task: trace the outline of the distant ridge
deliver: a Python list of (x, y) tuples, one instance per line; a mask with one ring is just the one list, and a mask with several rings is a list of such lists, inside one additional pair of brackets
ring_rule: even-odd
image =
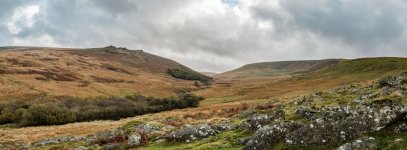
[(220, 78), (230, 78), (235, 79), (239, 78), (258, 77), (269, 77), (284, 76), (291, 75), (308, 72), (320, 69), (327, 66), (334, 65), (343, 60), (339, 59), (325, 59), (323, 60), (311, 60), (289, 61), (283, 61), (269, 62), (265, 62), (249, 64), (243, 66), (237, 69), (216, 75), (215, 77)]

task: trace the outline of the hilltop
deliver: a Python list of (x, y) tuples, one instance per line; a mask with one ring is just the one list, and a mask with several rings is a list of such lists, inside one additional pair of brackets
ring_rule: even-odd
[(128, 93), (141, 93), (148, 96), (155, 96), (162, 97), (176, 94), (181, 92), (198, 90), (193, 80), (201, 80), (206, 82), (211, 79), (181, 64), (169, 59), (147, 53), (141, 50), (129, 50), (125, 48), (120, 48), (109, 46), (102, 48), (76, 49), (70, 48), (17, 47), (0, 47), (0, 92), (1, 93), (0, 99), (11, 98), (24, 98), (34, 96), (59, 96), (64, 95), (84, 97), (97, 96), (122, 95)]

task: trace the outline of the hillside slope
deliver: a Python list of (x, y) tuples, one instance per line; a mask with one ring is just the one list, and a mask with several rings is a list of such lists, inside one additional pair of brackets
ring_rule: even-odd
[(237, 69), (216, 75), (215, 78), (237, 79), (257, 77), (269, 77), (286, 76), (303, 73), (320, 69), (321, 68), (339, 63), (341, 61), (338, 59), (328, 59), (324, 60), (312, 60), (292, 61), (288, 61), (268, 62), (256, 63), (245, 65)]
[(196, 89), (192, 81), (184, 80), (175, 78), (168, 73), (169, 68), (204, 76), (174, 61), (138, 50), (130, 50), (111, 46), (103, 48), (81, 49), (53, 48), (23, 47), (4, 47), (0, 48), (0, 99), (20, 98), (29, 97), (33, 95), (42, 96), (50, 95), (52, 96), (67, 95), (83, 97), (122, 94), (135, 92), (150, 96), (158, 96), (160, 97), (172, 95), (184, 91), (188, 91)]
[[(247, 65), (248, 67), (243, 67), (234, 71), (224, 73), (216, 77), (217, 81), (216, 83), (206, 90), (201, 92), (200, 94), (207, 97), (239, 97), (242, 99), (249, 99), (266, 98), (284, 95), (293, 95), (306, 93), (312, 91), (316, 91), (334, 87), (339, 85), (362, 82), (373, 80), (388, 75), (401, 73), (407, 71), (407, 58), (385, 57), (380, 58), (366, 58), (324, 62), (315, 64), (325, 64), (323, 65), (315, 65), (316, 67), (304, 67), (307, 66), (314, 66), (305, 63), (293, 68), (294, 65), (282, 65), (285, 67), (280, 67), (281, 72), (277, 71), (274, 68), (270, 69), (270, 65), (266, 67), (249, 67), (251, 66), (259, 66), (258, 64), (252, 65)], [(233, 78), (233, 74), (236, 72), (244, 73), (247, 68), (256, 68), (251, 70), (255, 70), (256, 74), (248, 76), (248, 75), (244, 78)], [(265, 76), (257, 76), (261, 74), (269, 73), (274, 71), (273, 75)], [(307, 70), (299, 74), (298, 70)], [(269, 63), (275, 65), (280, 63)], [(322, 62), (320, 61), (310, 61), (313, 62)], [(299, 66), (302, 66), (306, 69), (303, 69)], [(232, 78), (232, 80), (227, 80)]]

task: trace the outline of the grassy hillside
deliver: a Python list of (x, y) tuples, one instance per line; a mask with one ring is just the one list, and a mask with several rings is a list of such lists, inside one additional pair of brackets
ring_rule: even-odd
[(324, 60), (314, 60), (292, 61), (269, 62), (267, 62), (250, 64), (243, 66), (237, 69), (216, 75), (215, 77), (220, 78), (238, 79), (242, 78), (263, 77), (268, 77), (285, 76), (303, 73), (320, 69), (321, 68), (339, 63), (341, 60), (333, 59), (328, 59)]
[[(263, 71), (258, 71), (257, 74), (243, 78), (239, 78), (231, 80), (222, 80), (223, 78), (218, 78), (218, 82), (206, 90), (201, 92), (200, 94), (207, 97), (240, 97), (237, 99), (249, 99), (266, 98), (275, 96), (303, 94), (312, 91), (316, 91), (334, 87), (340, 85), (358, 82), (370, 81), (382, 77), (386, 75), (402, 73), (407, 71), (407, 58), (402, 58), (387, 57), (383, 58), (367, 58), (348, 60), (344, 60), (327, 63), (322, 63), (326, 65), (316, 65), (319, 67), (310, 67), (304, 70), (310, 70), (305, 72), (292, 74), (292, 72), (284, 71), (281, 73), (277, 72), (273, 74), (285, 75), (290, 74), (290, 76), (282, 76), (278, 77), (274, 76), (259, 77), (258, 72), (265, 73), (276, 71), (276, 69), (271, 69), (268, 67), (261, 67), (262, 69), (257, 68), (254, 70), (261, 70), (265, 68), (269, 68), (269, 70)], [(283, 67), (278, 68), (281, 70), (300, 70), (298, 69), (292, 69), (294, 65), (284, 65), (287, 69)], [(230, 75), (228, 72), (223, 74), (223, 76)], [(253, 66), (262, 66), (257, 64), (256, 64)], [(254, 67), (242, 67), (245, 68), (252, 68)], [(310, 65), (302, 65), (306, 67)], [(237, 69), (238, 71), (245, 69)], [(250, 66), (254, 65), (246, 65)]]
[(52, 48), (30, 47), (2, 47), (0, 54), (0, 99), (14, 99), (29, 98), (33, 96), (55, 96), (66, 95), (84, 97), (114, 95), (119, 95), (137, 92), (145, 95), (163, 97), (176, 94), (185, 91), (189, 91), (197, 89), (193, 81), (184, 80), (175, 78), (166, 72), (170, 69), (176, 69), (195, 73), (195, 75), (202, 75), (174, 61), (138, 50), (130, 50), (111, 46), (102, 48), (82, 49)]

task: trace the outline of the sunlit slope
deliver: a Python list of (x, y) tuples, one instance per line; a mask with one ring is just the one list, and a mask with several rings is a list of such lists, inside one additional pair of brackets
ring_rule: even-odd
[(167, 96), (186, 91), (196, 90), (197, 88), (191, 80), (176, 79), (168, 73), (168, 69), (175, 69), (200, 75), (200, 74), (174, 61), (138, 50), (128, 50), (124, 48), (118, 48), (110, 46), (104, 48), (82, 49), (50, 48), (24, 47), (6, 47), (0, 48), (0, 99), (5, 99), (31, 97), (32, 95), (49, 96), (67, 95), (80, 97), (95, 96), (118, 95), (137, 92), (145, 95), (156, 96)]

